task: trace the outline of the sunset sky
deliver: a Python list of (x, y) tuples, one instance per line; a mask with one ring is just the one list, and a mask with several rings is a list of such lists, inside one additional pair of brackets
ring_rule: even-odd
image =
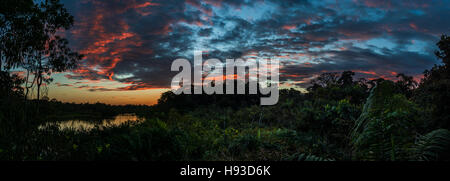
[(71, 72), (59, 73), (54, 76), (55, 80), (49, 87), (49, 97), (68, 102), (102, 102), (110, 104), (154, 104), (162, 92), (169, 91), (172, 77), (177, 73), (170, 71), (172, 61), (181, 57), (193, 60), (193, 50), (202, 50), (209, 56), (224, 60), (228, 58), (265, 57), (276, 57), (282, 62), (280, 79), (284, 87), (305, 88), (311, 79), (324, 72), (338, 72), (348, 70), (356, 71), (358, 77), (372, 78), (379, 77), (391, 79), (398, 73), (404, 73), (419, 78), (421, 73), (440, 61), (433, 54), (440, 34), (450, 34), (450, 1), (446, 0), (389, 1), (385, 0), (334, 0), (316, 1), (300, 0), (296, 1), (262, 0), (247, 1), (231, 0), (227, 1), (199, 0), (161, 0), (157, 1), (139, 0), (63, 0), (64, 5), (75, 18), (74, 27), (64, 33), (69, 40), (73, 48), (86, 56), (78, 69)]

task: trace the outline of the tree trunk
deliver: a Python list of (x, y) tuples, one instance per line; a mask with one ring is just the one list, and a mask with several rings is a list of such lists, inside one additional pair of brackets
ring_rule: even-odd
[(37, 99), (39, 102), (40, 98), (40, 86), (38, 83), (37, 94)]
[(37, 84), (37, 107), (36, 111), (37, 115), (39, 115), (40, 109), (40, 89), (42, 82), (42, 74), (40, 70), (39, 69), (36, 82)]
[(42, 82), (42, 76), (40, 70), (38, 76), (37, 82), (38, 80), (37, 85), (37, 99), (39, 102), (40, 98), (40, 89)]
[(43, 68), (42, 65), (42, 61), (43, 60), (39, 59), (38, 75), (37, 76), (38, 80), (37, 78), (37, 99), (39, 103), (40, 97), (40, 89), (42, 82), (42, 72)]
[[(27, 100), (29, 92), (29, 88), (31, 87), (28, 86), (29, 78), (30, 71), (27, 69), (27, 75), (25, 79), (25, 92), (26, 90), (25, 95), (25, 100)], [(34, 80), (33, 78), (33, 82), (34, 84)]]
[(2, 57), (2, 53), (0, 50), (0, 71), (4, 70), (3, 69), (2, 64), (2, 59), (3, 61)]

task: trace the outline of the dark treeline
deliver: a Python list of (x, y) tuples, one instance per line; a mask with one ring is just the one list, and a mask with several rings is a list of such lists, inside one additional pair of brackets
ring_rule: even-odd
[[(30, 0), (24, 1), (2, 0), (0, 6), (0, 63), (0, 160), (287, 160), (310, 161), (345, 160), (394, 161), (415, 160), (450, 160), (450, 125), (448, 113), (450, 108), (447, 102), (450, 95), (450, 37), (443, 35), (437, 45), (436, 56), (443, 62), (424, 72), (424, 78), (419, 82), (404, 74), (399, 74), (396, 81), (380, 79), (370, 80), (361, 79), (355, 80), (355, 73), (350, 71), (339, 73), (325, 73), (312, 81), (307, 93), (291, 89), (280, 90), (280, 100), (275, 106), (259, 106), (259, 95), (176, 95), (171, 92), (164, 93), (156, 106), (114, 106), (103, 104), (82, 104), (64, 103), (45, 98), (41, 87), (51, 82), (51, 72), (58, 72), (76, 68), (76, 62), (83, 57), (67, 48), (67, 40), (55, 35), (56, 29), (69, 29), (74, 20), (57, 0), (42, 1), (39, 5)], [(145, 121), (140, 123), (127, 123), (119, 126), (87, 131), (62, 130), (54, 126), (39, 130), (39, 126), (52, 117), (105, 116), (133, 112), (145, 117)], [(24, 69), (25, 77), (14, 74), (12, 69)], [(36, 98), (31, 98), (33, 89), (37, 94)]]

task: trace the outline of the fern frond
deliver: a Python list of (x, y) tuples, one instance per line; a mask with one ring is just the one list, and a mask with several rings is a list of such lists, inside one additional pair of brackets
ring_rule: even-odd
[(449, 131), (445, 129), (439, 129), (431, 132), (419, 138), (413, 148), (414, 154), (415, 152), (414, 157), (416, 160), (427, 161), (434, 161), (439, 160), (448, 159), (450, 155), (450, 131)]
[(284, 159), (284, 161), (335, 161), (334, 159), (324, 158), (318, 156), (306, 154), (304, 153), (296, 153)]

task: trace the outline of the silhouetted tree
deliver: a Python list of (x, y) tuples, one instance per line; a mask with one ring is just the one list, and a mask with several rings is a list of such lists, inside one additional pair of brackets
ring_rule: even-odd
[(450, 106), (447, 101), (450, 100), (450, 72), (449, 68), (450, 58), (450, 37), (446, 35), (442, 35), (440, 40), (437, 44), (439, 50), (435, 53), (437, 57), (442, 60), (443, 64), (439, 65), (435, 65), (431, 70), (427, 70), (424, 72), (424, 76), (415, 95), (415, 100), (419, 102), (424, 108), (424, 109), (431, 110), (432, 115), (427, 121), (428, 125), (427, 126), (429, 130), (440, 128), (450, 129), (450, 117), (448, 113), (450, 112)]
[(414, 79), (412, 76), (408, 76), (402, 73), (401, 73), (396, 76), (396, 77), (400, 79), (396, 82), (396, 86), (402, 94), (404, 94), (407, 98), (411, 98), (412, 94), (413, 94), (413, 90), (417, 88), (418, 84)]
[[(73, 18), (58, 0), (45, 0), (40, 2), (5, 0), (2, 4), (0, 11), (2, 15), (0, 20), (1, 30), (0, 38), (2, 42), (0, 46), (0, 54), (1, 60), (5, 62), (5, 69), (20, 68), (27, 70), (25, 86), (27, 96), (29, 88), (37, 85), (37, 99), (39, 100), (43, 83), (48, 83), (52, 81), (51, 76), (52, 72), (62, 72), (76, 67), (78, 61), (82, 59), (83, 56), (71, 50), (68, 46), (68, 40), (57, 35), (58, 31), (65, 29), (69, 29), (73, 24)], [(31, 74), (33, 77), (30, 83)]]
[(308, 91), (312, 91), (320, 87), (326, 87), (328, 86), (337, 84), (339, 78), (339, 74), (335, 72), (331, 72), (333, 73), (324, 73), (320, 75), (315, 80), (314, 78), (311, 82), (312, 86), (308, 88)]
[(3, 97), (10, 96), (19, 97), (23, 96), (23, 89), (21, 86), (23, 83), (23, 79), (22, 79), (16, 74), (12, 74), (11, 76), (8, 72), (2, 71), (0, 71), (0, 89), (1, 95), (0, 93), (0, 98), (5, 98)]
[(386, 80), (382, 78), (379, 78), (375, 79), (368, 81), (368, 84), (370, 88), (373, 88), (377, 85), (385, 81)]
[(341, 76), (338, 81), (338, 85), (339, 84), (342, 86), (346, 86), (353, 85), (354, 81), (353, 82), (353, 77), (355, 74), (354, 72), (350, 71), (344, 71), (341, 75)]
[(307, 89), (314, 98), (318, 98), (330, 100), (339, 101), (343, 99), (348, 99), (351, 103), (356, 104), (362, 104), (368, 95), (368, 86), (366, 85), (366, 81), (355, 82), (353, 79), (355, 73), (351, 71), (344, 71), (339, 77), (339, 73), (326, 73), (322, 74), (317, 78), (311, 81), (311, 86)]
[(24, 55), (28, 50), (28, 48), (32, 43), (34, 33), (32, 27), (32, 15), (34, 11), (34, 4), (32, 0), (24, 0), (20, 1), (12, 0), (2, 0), (0, 3), (0, 70), (8, 69), (13, 68), (19, 66), (19, 63), (25, 58)]
[(437, 44), (440, 50), (436, 51), (435, 53), (438, 58), (442, 59), (444, 66), (448, 66), (450, 63), (450, 36), (444, 35), (443, 36), (442, 34), (441, 39)]

